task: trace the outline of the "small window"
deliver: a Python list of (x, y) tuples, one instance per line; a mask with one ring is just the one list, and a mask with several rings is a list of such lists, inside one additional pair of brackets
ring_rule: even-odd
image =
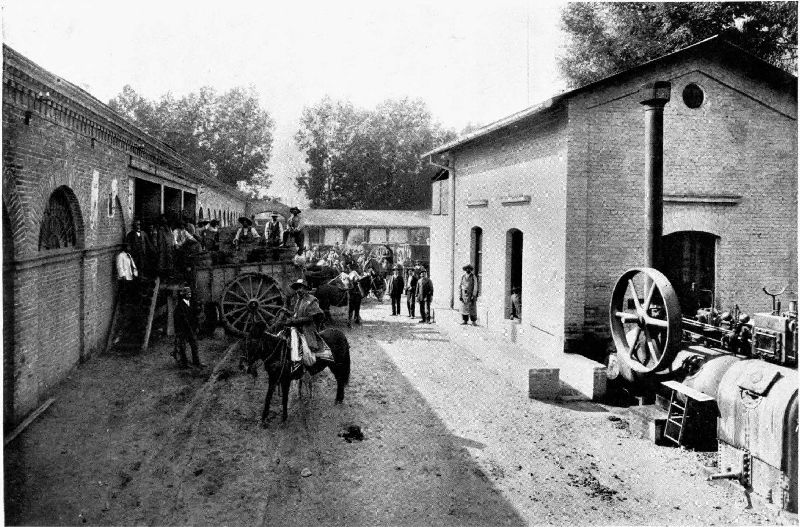
[(689, 83), (684, 89), (682, 94), (683, 100), (687, 107), (691, 109), (697, 109), (704, 103), (704, 92), (696, 83)]
[(113, 218), (115, 209), (114, 204), (114, 196), (113, 192), (109, 192), (108, 194), (107, 201), (107, 214), (109, 218)]
[(44, 212), (40, 228), (39, 243), (39, 250), (43, 251), (76, 246), (77, 240), (75, 223), (69, 200), (65, 191), (59, 187), (50, 197), (47, 207)]

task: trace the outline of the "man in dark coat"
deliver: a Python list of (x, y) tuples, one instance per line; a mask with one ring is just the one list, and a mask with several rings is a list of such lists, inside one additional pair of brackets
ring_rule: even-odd
[(178, 300), (173, 314), (173, 318), (175, 333), (175, 348), (174, 355), (182, 367), (187, 367), (186, 344), (190, 344), (192, 356), (192, 364), (196, 367), (200, 368), (204, 367), (199, 358), (198, 345), (196, 336), (198, 323), (196, 316), (191, 305), (191, 289), (187, 287), (178, 292)]
[(393, 268), (393, 276), (389, 279), (388, 290), (392, 305), (392, 316), (399, 316), (401, 313), (401, 299), (404, 287), (404, 281), (400, 273), (400, 266), (396, 265)]
[(406, 280), (406, 291), (408, 315), (412, 320), (415, 316), (416, 301), (415, 297), (418, 280), (415, 269), (409, 269)]
[(137, 267), (141, 273), (149, 273), (151, 266), (151, 261), (155, 256), (155, 249), (148, 235), (142, 229), (140, 220), (134, 220), (132, 226), (132, 230), (126, 235), (125, 240), (128, 246), (128, 251)]
[(283, 234), (283, 246), (287, 246), (289, 238), (293, 239), (298, 249), (298, 254), (302, 253), (304, 241), (304, 227), (302, 219), (300, 218), (301, 210), (296, 207), (290, 207), (290, 217), (286, 223), (286, 228)]
[(432, 323), (430, 309), (434, 290), (432, 281), (427, 276), (426, 270), (424, 268), (420, 270), (420, 277), (417, 284), (416, 297), (420, 307), (420, 313), (421, 319), (418, 323)]
[(166, 217), (162, 214), (158, 220), (157, 224), (153, 226), (151, 239), (155, 247), (155, 259), (156, 270), (162, 278), (168, 276), (172, 273), (174, 265), (175, 238), (168, 225)]

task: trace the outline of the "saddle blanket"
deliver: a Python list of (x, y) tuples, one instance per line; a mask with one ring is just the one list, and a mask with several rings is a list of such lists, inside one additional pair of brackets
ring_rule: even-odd
[(291, 328), (291, 362), (302, 362), (308, 367), (313, 366), (317, 360), (323, 360), (334, 361), (333, 355), (327, 344), (320, 338), (317, 339), (320, 344), (320, 350), (311, 350), (304, 335), (296, 328)]

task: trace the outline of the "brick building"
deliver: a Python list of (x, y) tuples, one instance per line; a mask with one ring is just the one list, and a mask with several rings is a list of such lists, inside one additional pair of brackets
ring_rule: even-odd
[(639, 88), (645, 83), (658, 80), (671, 82), (671, 99), (664, 111), (664, 270), (679, 293), (685, 312), (710, 303), (712, 293), (718, 307), (729, 309), (736, 303), (747, 313), (770, 308), (769, 299), (760, 291), (763, 285), (782, 286), (797, 291), (797, 79), (716, 37), (677, 52), (563, 94), (490, 125), (425, 154), (442, 169), (434, 181), (431, 232), (431, 275), (439, 287), (435, 302), (446, 309), (458, 304), (458, 282), (463, 264), (473, 262), (480, 277), (479, 316), (490, 326), (509, 326), (509, 288), (517, 285), (523, 292), (521, 330), (532, 349), (576, 350), (587, 333), (608, 337), (608, 307), (614, 283), (626, 269), (644, 264), (644, 189), (645, 121)]
[(113, 312), (116, 289), (114, 258), (134, 216), (147, 221), (160, 214), (176, 215), (182, 210), (193, 216), (218, 219), (231, 224), (246, 210), (244, 195), (217, 182), (192, 166), (168, 146), (143, 133), (82, 89), (48, 72), (11, 49), (3, 45), (3, 289), (4, 423), (14, 423), (34, 409), (50, 389), (75, 365), (104, 346)]

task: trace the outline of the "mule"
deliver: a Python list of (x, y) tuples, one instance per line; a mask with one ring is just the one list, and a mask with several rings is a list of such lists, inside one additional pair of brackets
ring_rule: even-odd
[(284, 329), (275, 334), (269, 332), (262, 322), (254, 326), (244, 346), (245, 351), (240, 360), (240, 370), (246, 363), (248, 373), (257, 376), (256, 361), (262, 360), (268, 376), (268, 387), (261, 419), (262, 425), (266, 427), (269, 420), (269, 408), (276, 386), (281, 385), (282, 422), (287, 421), (289, 390), (292, 380), (300, 381), (305, 372), (315, 375), (328, 367), (337, 381), (335, 404), (341, 404), (344, 399), (344, 390), (349, 381), (351, 366), (349, 342), (343, 332), (335, 328), (329, 328), (319, 332), (320, 336), (330, 349), (335, 361), (319, 360), (311, 367), (302, 365), (293, 371), (290, 355), (289, 330)]

